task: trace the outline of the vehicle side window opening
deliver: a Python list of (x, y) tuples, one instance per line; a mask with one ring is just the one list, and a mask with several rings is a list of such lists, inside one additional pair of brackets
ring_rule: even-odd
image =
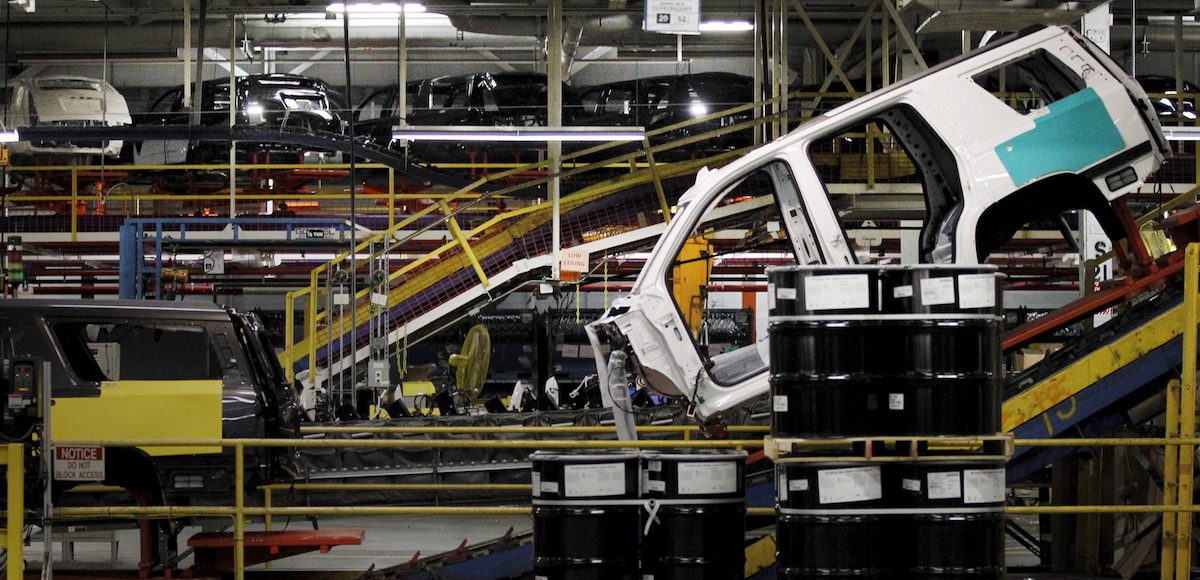
[(429, 102), (428, 109), (437, 110), (462, 109), (467, 107), (467, 88), (465, 84), (460, 82), (446, 83), (433, 84), (430, 89)]
[(982, 88), (1004, 100), (1009, 106), (1023, 114), (1028, 114), (1076, 93), (1086, 87), (1086, 82), (1060, 60), (1043, 49), (1039, 49), (1019, 59), (974, 76), (972, 80)]
[(754, 344), (722, 352), (720, 347), (708, 347), (709, 311), (715, 308), (740, 307), (740, 295), (709, 289), (723, 283), (765, 283), (767, 267), (821, 262), (822, 258), (808, 215), (799, 200), (799, 192), (789, 168), (781, 161), (770, 161), (731, 186), (709, 207), (701, 221), (678, 252), (666, 281), (672, 292), (678, 309), (701, 357), (710, 360), (709, 373), (718, 384), (732, 384), (761, 371), (766, 364)]
[(222, 366), (208, 333), (203, 326), (173, 322), (96, 320), (63, 320), (52, 322), (51, 328), (71, 370), (82, 380), (92, 382), (130, 380), (209, 380), (222, 378)]
[[(912, 222), (920, 222), (920, 233), (914, 254), (921, 263), (949, 263), (955, 260), (954, 233), (962, 206), (961, 182), (953, 153), (917, 112), (906, 104), (888, 109), (874, 118), (846, 127), (827, 138), (814, 141), (808, 150), (808, 156), (836, 212), (845, 240), (856, 242), (855, 257), (858, 262), (874, 261), (882, 249), (867, 245), (863, 240), (877, 240), (880, 236), (862, 235), (873, 228), (905, 227)], [(923, 211), (896, 211), (875, 208), (872, 198), (880, 191), (903, 197), (920, 195)], [(875, 192), (867, 188), (873, 179)], [(901, 248), (901, 257), (907, 253)]]
[(165, 93), (158, 98), (148, 110), (152, 113), (160, 113), (178, 112), (182, 110), (182, 89), (174, 89)]

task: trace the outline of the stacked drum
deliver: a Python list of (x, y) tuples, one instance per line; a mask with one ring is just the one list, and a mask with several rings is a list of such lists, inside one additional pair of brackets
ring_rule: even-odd
[[(993, 267), (923, 266), (790, 267), (771, 270), (770, 364), (773, 417), (771, 444), (776, 451), (779, 561), (781, 578), (996, 578), (1003, 574), (1004, 443), (999, 437), (1002, 373), (999, 337), (1002, 319), (999, 276)], [(946, 446), (947, 437), (974, 438), (977, 444)]]
[(550, 580), (683, 580), (730, 580), (744, 577), (745, 502), (744, 467), (747, 454), (743, 451), (682, 451), (672, 452), (617, 450), (606, 452), (536, 452), (531, 455), (534, 528), (534, 577)]
[(535, 452), (531, 457), (534, 530), (534, 571), (536, 576), (551, 579), (578, 580), (634, 580), (638, 575), (638, 551), (640, 528), (639, 456), (637, 452), (620, 450), (609, 452)]

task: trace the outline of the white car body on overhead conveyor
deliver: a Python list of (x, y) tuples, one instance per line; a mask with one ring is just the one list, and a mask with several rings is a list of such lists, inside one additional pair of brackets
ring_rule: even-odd
[[(602, 319), (588, 326), (604, 393), (619, 398), (627, 383), (625, 369), (657, 392), (687, 398), (697, 418), (708, 419), (769, 393), (766, 337), (735, 351), (712, 355), (696, 341), (673, 295), (671, 277), (676, 257), (700, 227), (726, 218), (735, 206), (722, 204), (723, 196), (754, 176), (767, 173), (780, 223), (769, 224), (787, 235), (784, 242), (798, 264), (850, 264), (858, 261), (808, 148), (871, 122), (887, 126), (909, 156), (924, 187), (926, 218), (920, 237), (920, 262), (974, 264), (1026, 222), (1073, 209), (1087, 209), (1098, 217), (1112, 237), (1122, 236), (1111, 202), (1138, 189), (1169, 152), (1153, 109), (1143, 90), (1100, 50), (1072, 30), (1045, 27), (1010, 38), (820, 115), (784, 136), (715, 171), (703, 171), (678, 203), (678, 210), (650, 256), (630, 293), (618, 299)], [(990, 74), (1009, 69), (1032, 72), (1031, 85), (1052, 96), (1045, 106), (1022, 113), (981, 87)], [(766, 195), (751, 200), (767, 207)]]
[[(3, 126), (9, 129), (37, 126), (63, 126), (67, 127), (114, 126), (130, 125), (132, 120), (125, 98), (113, 87), (105, 81), (88, 77), (55, 75), (15, 80), (9, 83), (2, 96), (7, 98), (7, 112), (3, 120)], [(15, 154), (45, 153), (118, 156), (124, 143), (118, 139), (101, 142), (63, 140), (54, 142), (37, 142), (21, 141), (9, 144), (8, 148)]]

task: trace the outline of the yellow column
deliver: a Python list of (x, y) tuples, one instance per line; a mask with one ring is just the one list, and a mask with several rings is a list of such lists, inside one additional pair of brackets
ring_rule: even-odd
[(388, 201), (388, 230), (391, 231), (395, 225), (395, 170), (389, 166), (388, 171), (388, 190), (389, 194)]
[(72, 242), (78, 241), (77, 231), (78, 221), (78, 216), (77, 212), (78, 204), (78, 170), (72, 167), (71, 172), (71, 197), (70, 218), (71, 228), (70, 233)]
[(7, 552), (6, 577), (11, 579), (24, 578), (23, 543), (24, 517), (24, 448), (22, 444), (13, 443), (5, 446), (5, 459), (7, 463), (7, 511), (5, 535), (5, 544)]
[[(1200, 255), (1200, 245), (1193, 243), (1186, 248), (1185, 277), (1185, 321), (1182, 340), (1182, 375), (1179, 410), (1179, 434), (1181, 438), (1193, 438), (1196, 432), (1197, 326), (1200, 322), (1197, 309), (1200, 304), (1200, 286), (1198, 262)], [(1191, 576), (1191, 564), (1192, 546), (1191, 533), (1193, 517), (1191, 511), (1182, 511), (1178, 514), (1175, 568), (1175, 579), (1188, 580)], [(1181, 445), (1179, 451), (1179, 475), (1178, 502), (1181, 507), (1190, 507), (1192, 503), (1195, 445)]]
[[(1164, 513), (1162, 519), (1161, 565), (1160, 576), (1161, 580), (1171, 580), (1174, 576), (1177, 516), (1170, 513)], [(1178, 485), (1179, 447), (1169, 443), (1165, 447), (1163, 493), (1163, 505), (1168, 506), (1176, 505), (1178, 496)], [(1165, 436), (1170, 439), (1179, 438), (1179, 402), (1180, 380), (1171, 380), (1168, 384), (1166, 393)]]
[(288, 292), (285, 296), (285, 310), (284, 349), (280, 356), (280, 361), (284, 369), (286, 377), (289, 383), (294, 383), (294, 371), (293, 364), (295, 356), (295, 348), (294, 301), (298, 292)]
[(244, 480), (245, 476), (244, 465), (244, 446), (239, 441), (235, 446), (235, 527), (234, 550), (234, 580), (244, 580), (245, 568), (244, 552), (245, 532), (244, 495)]

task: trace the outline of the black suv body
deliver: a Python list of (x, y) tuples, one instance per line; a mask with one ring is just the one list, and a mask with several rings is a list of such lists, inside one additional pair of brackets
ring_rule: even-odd
[[(649, 132), (734, 107), (753, 102), (753, 79), (747, 76), (720, 72), (642, 78), (597, 85), (583, 89), (581, 95), (586, 112), (599, 124), (641, 126)], [(665, 157), (708, 155), (749, 146), (752, 142), (752, 131), (747, 129), (726, 134), (665, 152)], [(657, 145), (705, 133), (753, 119), (753, 111), (748, 110), (699, 123), (653, 137), (650, 143)]]
[[(201, 303), (13, 299), (0, 301), (0, 355), (7, 379), (11, 367), (24, 361), (40, 372), (48, 365), (53, 406), (52, 431), (54, 439), (239, 438), (299, 438), (299, 409), (296, 394), (271, 347), (267, 331), (255, 315)], [(107, 447), (105, 483), (147, 493), (168, 505), (227, 503), (234, 488), (234, 456), (231, 449), (157, 446), (140, 448)], [(245, 449), (248, 484), (284, 479), (295, 472), (294, 450), (287, 448)], [(56, 489), (75, 484), (55, 481)]]
[[(346, 126), (338, 112), (342, 107), (339, 96), (320, 80), (292, 74), (261, 74), (236, 78), (235, 96), (235, 124), (245, 126), (258, 126), (305, 131), (317, 134), (342, 135)], [(190, 143), (182, 141), (147, 141), (134, 144), (133, 156), (136, 163), (197, 163), (224, 162), (228, 160), (228, 144), (216, 142)], [(196, 105), (201, 111), (199, 122), (204, 126), (228, 126), (230, 102), (229, 79), (210, 79), (202, 84), (202, 93)], [(191, 124), (191, 113), (183, 105), (183, 87), (176, 87), (161, 95), (146, 113), (134, 120), (138, 125), (181, 126)], [(295, 147), (273, 143), (250, 144), (239, 143), (239, 160), (252, 161), (256, 152), (280, 153), (285, 155), (272, 161), (289, 161), (298, 151)]]

